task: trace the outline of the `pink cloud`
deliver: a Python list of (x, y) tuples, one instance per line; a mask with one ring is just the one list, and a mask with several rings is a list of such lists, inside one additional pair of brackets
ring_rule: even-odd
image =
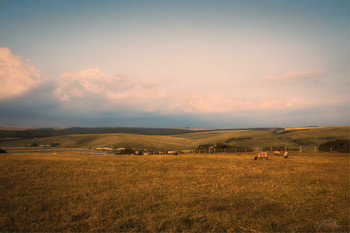
[(327, 70), (306, 70), (308, 71), (290, 72), (281, 75), (271, 76), (264, 76), (262, 79), (262, 80), (267, 81), (280, 81), (297, 80), (301, 80), (311, 78), (315, 78), (320, 76), (328, 72)]
[(57, 83), (57, 87), (55, 93), (58, 98), (63, 101), (67, 101), (72, 99), (83, 98), (94, 95), (104, 96), (109, 93), (113, 93), (123, 89), (133, 88), (133, 83), (125, 79), (119, 77), (115, 77), (109, 76), (105, 74), (98, 68), (92, 68), (90, 69), (83, 70), (75, 74), (66, 72), (61, 75)]
[(327, 101), (321, 100), (316, 100), (304, 98), (271, 98), (260, 100), (252, 100), (227, 97), (220, 95), (210, 95), (208, 96), (194, 95), (183, 97), (181, 102), (173, 109), (181, 110), (186, 112), (201, 113), (236, 113), (260, 111), (278, 111), (291, 110), (302, 109), (310, 107), (318, 106), (333, 105), (345, 102), (337, 99)]
[(303, 98), (274, 98), (272, 99), (267, 99), (260, 103), (256, 106), (257, 108), (262, 110), (269, 109), (283, 110), (294, 109), (299, 109), (313, 106), (314, 105), (318, 105), (322, 103), (319, 101), (312, 100)]
[(180, 102), (177, 107), (177, 108), (181, 109), (186, 112), (210, 113), (221, 113), (238, 111), (242, 111), (251, 109), (254, 107), (254, 103), (250, 101), (243, 99), (239, 99), (235, 98), (227, 97), (223, 95), (211, 95), (205, 96), (196, 94), (192, 94), (194, 95), (183, 96)]
[(24, 60), (21, 56), (17, 56), (13, 55), (9, 48), (0, 48), (0, 83), (2, 89), (0, 93), (0, 100), (7, 99), (20, 96), (30, 90), (37, 86), (45, 80), (47, 80), (40, 73), (38, 69), (34, 65), (30, 65), (28, 61)]
[[(163, 114), (184, 113), (202, 113), (206, 114), (217, 113), (230, 114), (235, 113), (273, 111), (285, 111), (292, 110), (337, 103), (337, 99), (328, 102), (307, 98), (286, 97), (268, 98), (262, 95), (260, 99), (244, 97), (234, 97), (221, 94), (204, 95), (199, 93), (189, 94), (179, 90), (165, 89), (156, 81), (147, 81), (133, 80), (120, 77), (107, 75), (98, 68), (82, 70), (76, 74), (66, 73), (62, 73), (55, 91), (56, 96), (64, 103), (73, 110), (81, 108), (99, 110), (106, 110), (117, 109), (141, 112), (158, 112)], [(300, 74), (289, 76), (298, 77), (304, 76)], [(311, 72), (315, 74), (318, 72)]]
[(95, 109), (113, 109), (124, 108), (136, 109), (142, 111), (155, 111), (161, 108), (160, 106), (166, 96), (166, 93), (156, 88), (159, 82), (151, 80), (152, 81), (145, 81), (133, 80), (117, 76), (110, 76), (105, 74), (98, 68), (93, 68), (80, 71), (76, 74), (68, 73), (62, 73), (57, 83), (57, 87), (54, 92), (57, 98), (67, 105), (73, 108), (76, 104), (78, 108)]

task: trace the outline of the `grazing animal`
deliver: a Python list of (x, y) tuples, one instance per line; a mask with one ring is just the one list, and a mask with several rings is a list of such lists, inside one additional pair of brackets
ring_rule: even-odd
[(137, 155), (142, 155), (142, 151), (137, 150), (137, 152), (136, 150), (134, 154)]
[(285, 159), (287, 159), (289, 155), (289, 153), (290, 152), (286, 151), (283, 153)]
[(277, 151), (274, 151), (274, 155), (276, 155), (281, 156), (281, 152)]
[(268, 157), (268, 153), (266, 152), (262, 152), (260, 153), (254, 158), (255, 160), (266, 159), (267, 161)]

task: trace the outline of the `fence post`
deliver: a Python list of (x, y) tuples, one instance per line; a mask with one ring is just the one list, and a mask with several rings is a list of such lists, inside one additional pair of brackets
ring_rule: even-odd
[(245, 148), (245, 152), (248, 152), (246, 150), (246, 146)]
[(317, 147), (315, 145), (315, 152), (317, 152)]
[(303, 147), (299, 146), (299, 151), (302, 152), (302, 148)]

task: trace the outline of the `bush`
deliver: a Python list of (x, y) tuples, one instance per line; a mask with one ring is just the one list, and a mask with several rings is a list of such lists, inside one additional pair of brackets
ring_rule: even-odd
[(31, 147), (39, 147), (39, 144), (35, 143), (34, 143), (29, 146)]
[(254, 151), (252, 148), (243, 146), (234, 146), (229, 144), (221, 143), (223, 142), (219, 142), (214, 145), (212, 144), (206, 144), (200, 145), (196, 148), (195, 149), (196, 152), (203, 152), (203, 148), (204, 149), (212, 148), (210, 150), (211, 152), (220, 153), (225, 152), (229, 153), (242, 152), (250, 152)]
[(49, 146), (52, 147), (56, 147), (62, 145), (59, 143), (53, 143)]
[(215, 145), (211, 144), (202, 144), (204, 145), (199, 145), (198, 148), (209, 148)]
[(228, 147), (229, 146), (223, 143), (219, 142), (220, 143), (215, 143), (217, 144), (213, 147), (220, 149), (219, 148), (223, 149)]
[(1, 149), (0, 148), (0, 153), (7, 153), (5, 150)]
[(253, 150), (253, 149), (249, 147), (239, 146), (234, 146), (227, 144), (219, 142), (214, 146), (216, 150), (217, 153), (224, 152), (232, 152), (230, 153), (237, 152), (252, 152)]
[(136, 152), (132, 149), (130, 148), (126, 148), (120, 152), (122, 153), (120, 154), (124, 154), (131, 155), (135, 153)]
[(318, 150), (321, 151), (336, 151), (344, 153), (350, 153), (350, 149), (349, 144), (350, 146), (350, 140), (337, 140), (333, 141), (328, 141), (319, 145)]

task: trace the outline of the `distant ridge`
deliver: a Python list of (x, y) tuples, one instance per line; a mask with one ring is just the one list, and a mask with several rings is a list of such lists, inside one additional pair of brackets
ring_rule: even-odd
[(18, 126), (0, 126), (0, 130), (15, 131), (21, 131), (31, 129), (35, 129), (35, 127)]
[(194, 133), (207, 132), (220, 132), (238, 131), (242, 130), (247, 131), (263, 131), (270, 130), (274, 131), (277, 130), (279, 135), (284, 134), (291, 133), (294, 131), (299, 131), (301, 130), (323, 128), (319, 126), (317, 127), (286, 128), (273, 127), (275, 128), (245, 128), (223, 129), (202, 129), (180, 128), (154, 128), (132, 127), (96, 127), (86, 128), (82, 127), (60, 128), (42, 128), (20, 127), (0, 127), (0, 138), (19, 139), (24, 139), (39, 138), (59, 136), (75, 134), (125, 134), (148, 135), (163, 135), (167, 136), (174, 135)]
[(50, 128), (10, 127), (0, 127), (0, 138), (38, 138), (58, 136), (74, 134), (102, 134), (123, 133), (128, 134), (151, 135), (174, 135), (192, 133), (196, 132), (219, 131), (246, 130), (259, 130), (280, 129), (284, 128), (248, 128), (226, 129), (194, 129), (186, 128), (188, 129), (178, 128), (154, 128), (132, 127), (96, 127), (88, 128), (82, 127), (60, 128)]
[(74, 134), (98, 134), (121, 133), (131, 134), (150, 135), (171, 135), (191, 133), (195, 131), (187, 129), (165, 128), (152, 128), (130, 127), (101, 127), (91, 128), (73, 127), (71, 128), (58, 129), (50, 128), (40, 128), (36, 129), (16, 130), (14, 129), (8, 130), (4, 128), (0, 130), (0, 138), (10, 137), (17, 138), (37, 138), (58, 136)]

